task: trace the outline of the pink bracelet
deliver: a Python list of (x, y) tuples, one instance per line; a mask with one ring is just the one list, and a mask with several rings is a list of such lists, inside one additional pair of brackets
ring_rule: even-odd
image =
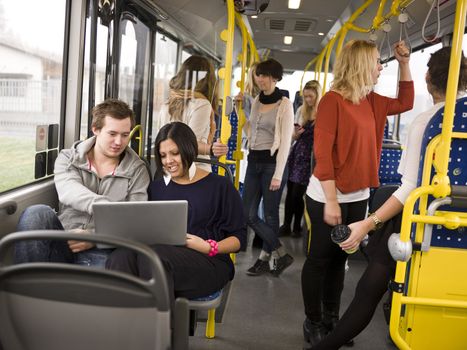
[(217, 255), (218, 251), (218, 245), (217, 241), (211, 239), (207, 239), (209, 240), (205, 240), (210, 244), (210, 250), (208, 254), (208, 256), (212, 257), (216, 255)]

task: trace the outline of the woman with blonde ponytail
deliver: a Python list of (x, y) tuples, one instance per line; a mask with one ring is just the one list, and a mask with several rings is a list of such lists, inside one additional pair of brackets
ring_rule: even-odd
[[(212, 155), (218, 157), (227, 154), (228, 150), (227, 146), (213, 139), (216, 128), (214, 116), (218, 101), (216, 82), (216, 76), (213, 64), (205, 57), (193, 55), (184, 61), (178, 72), (170, 81), (169, 85), (170, 89), (170, 93), (168, 101), (162, 106), (160, 117), (160, 125), (162, 126), (171, 122), (179, 121), (188, 125), (194, 132), (198, 141), (198, 145), (199, 157), (208, 159)], [(198, 164), (198, 166), (210, 172), (210, 166), (206, 164)]]

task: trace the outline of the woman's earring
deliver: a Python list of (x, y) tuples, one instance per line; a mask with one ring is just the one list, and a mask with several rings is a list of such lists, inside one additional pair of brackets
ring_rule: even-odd
[(188, 173), (189, 177), (190, 182), (194, 177), (196, 173), (196, 166), (194, 162), (190, 165), (189, 171)]
[(164, 168), (163, 171), (163, 179), (166, 186), (170, 183), (171, 179), (171, 177), (170, 173), (168, 173)]

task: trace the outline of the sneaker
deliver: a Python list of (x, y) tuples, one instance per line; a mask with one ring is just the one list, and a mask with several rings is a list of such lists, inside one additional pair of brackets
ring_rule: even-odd
[(255, 276), (260, 275), (265, 273), (270, 272), (269, 261), (266, 261), (258, 259), (253, 266), (248, 269), (246, 273), (251, 276)]
[(290, 225), (286, 224), (283, 224), (279, 229), (278, 236), (282, 237), (283, 236), (287, 236), (291, 235), (292, 232), (290, 228)]
[(283, 271), (293, 263), (294, 259), (291, 255), (287, 254), (277, 259), (274, 259), (273, 264), (273, 268), (271, 269), (271, 273), (276, 277), (280, 275)]

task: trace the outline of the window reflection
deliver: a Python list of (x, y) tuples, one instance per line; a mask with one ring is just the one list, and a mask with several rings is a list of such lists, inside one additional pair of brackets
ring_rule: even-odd
[(177, 49), (177, 43), (169, 38), (157, 32), (156, 36), (154, 86), (153, 117), (152, 137), (155, 138), (160, 127), (159, 114), (162, 104), (169, 98), (169, 81), (176, 73)]

